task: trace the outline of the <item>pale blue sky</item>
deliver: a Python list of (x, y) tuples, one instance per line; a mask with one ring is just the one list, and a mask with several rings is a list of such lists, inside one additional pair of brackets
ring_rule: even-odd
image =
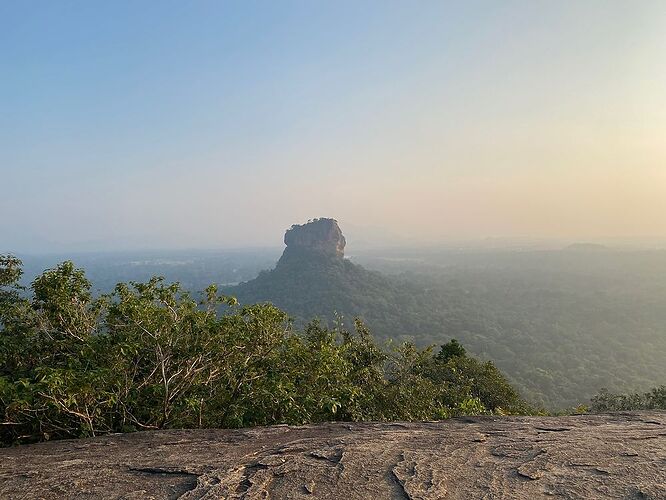
[(666, 9), (663, 1), (353, 2), (0, 1), (0, 235), (0, 252), (162, 247), (216, 247), (279, 244), (284, 228), (312, 217), (330, 216), (355, 227), (371, 226), (426, 242), (494, 236), (584, 238), (666, 236)]

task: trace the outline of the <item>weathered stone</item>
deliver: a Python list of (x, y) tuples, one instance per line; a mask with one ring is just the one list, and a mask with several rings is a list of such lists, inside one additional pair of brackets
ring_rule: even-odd
[(311, 254), (328, 256), (332, 257), (343, 258), (346, 241), (336, 220), (328, 218), (319, 218), (302, 225), (293, 225), (285, 234), (284, 241), (287, 246), (284, 252), (284, 256), (291, 254)]
[(295, 498), (366, 499), (370, 498), (433, 499), (507, 498), (530, 499), (557, 496), (565, 498), (666, 498), (666, 413), (645, 412), (561, 417), (477, 417), (434, 422), (408, 423), (332, 423), (296, 427), (281, 426), (236, 430), (178, 430), (146, 432), (0, 449), (0, 498), (179, 498), (186, 499)]

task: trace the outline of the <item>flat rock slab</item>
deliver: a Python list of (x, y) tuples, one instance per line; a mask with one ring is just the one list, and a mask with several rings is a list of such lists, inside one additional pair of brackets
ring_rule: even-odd
[(302, 426), (277, 426), (237, 430), (169, 430), (71, 440), (0, 449), (0, 498), (115, 498), (250, 499), (265, 498), (396, 499), (599, 498), (666, 499), (666, 412), (644, 412), (560, 417), (476, 417), (417, 423), (332, 423)]

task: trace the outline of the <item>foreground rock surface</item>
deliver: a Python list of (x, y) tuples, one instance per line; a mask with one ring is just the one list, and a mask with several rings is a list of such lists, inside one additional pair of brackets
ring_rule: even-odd
[(185, 499), (240, 498), (421, 499), (540, 498), (544, 497), (666, 499), (666, 413), (643, 412), (606, 415), (558, 417), (471, 417), (432, 423), (334, 423), (296, 427), (280, 426), (238, 430), (157, 431), (0, 449), (0, 498), (181, 498)]

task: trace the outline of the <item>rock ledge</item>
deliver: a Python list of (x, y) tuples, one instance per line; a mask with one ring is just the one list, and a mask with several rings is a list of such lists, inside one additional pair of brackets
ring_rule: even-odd
[(332, 423), (296, 427), (280, 426), (235, 430), (176, 430), (135, 433), (0, 449), (0, 498), (175, 498), (192, 499), (233, 498), (458, 499), (481, 498), (666, 498), (666, 413), (644, 412), (560, 417), (473, 417), (421, 423)]

